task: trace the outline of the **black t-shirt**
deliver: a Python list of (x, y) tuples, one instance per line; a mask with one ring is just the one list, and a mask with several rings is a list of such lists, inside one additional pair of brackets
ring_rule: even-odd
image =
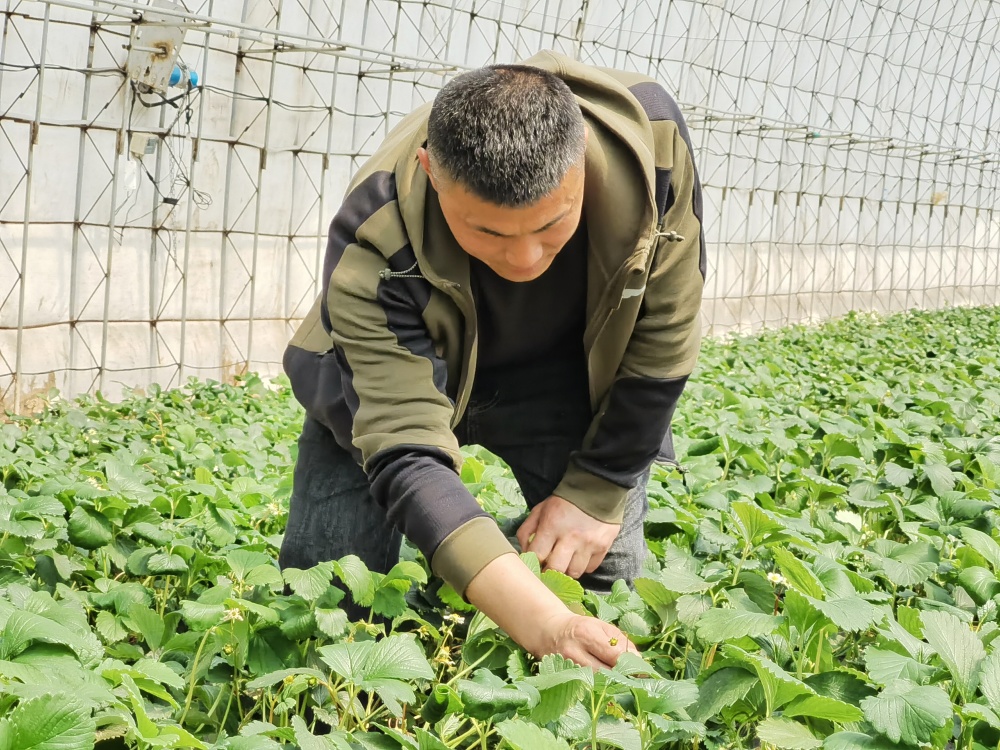
[(481, 261), (470, 257), (472, 289), (477, 311), (479, 336), (478, 371), (483, 374), (549, 361), (581, 361), (583, 354), (583, 336), (586, 320), (587, 272), (587, 235), (585, 223), (582, 219), (580, 225), (573, 236), (556, 256), (548, 269), (539, 278), (525, 282), (511, 282), (500, 277)]

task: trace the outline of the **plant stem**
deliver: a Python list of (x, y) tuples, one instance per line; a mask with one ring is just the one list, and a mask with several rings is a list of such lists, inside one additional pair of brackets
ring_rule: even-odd
[(164, 577), (164, 583), (162, 591), (162, 597), (160, 600), (159, 614), (161, 618), (165, 616), (166, 605), (169, 597), (170, 575)]
[(817, 640), (817, 645), (816, 656), (814, 666), (814, 673), (820, 673), (820, 664), (823, 642), (825, 635), (825, 628), (821, 628)]
[(739, 563), (735, 569), (732, 581), (730, 586), (735, 586), (738, 581), (738, 577), (749, 555), (752, 551), (752, 546), (748, 543), (744, 548)]
[[(218, 726), (218, 733), (220, 734), (225, 730), (226, 722), (228, 718), (233, 701), (234, 695), (235, 695), (233, 690), (230, 690), (230, 694), (229, 699), (227, 702), (226, 708), (221, 721)], [(238, 696), (237, 699), (238, 702)]]
[(187, 694), (184, 708), (178, 722), (182, 726), (191, 705), (196, 682), (196, 675), (203, 649), (208, 637), (211, 633), (211, 629), (208, 629), (202, 638), (196, 651), (189, 678), (190, 682), (189, 689)]
[(459, 747), (461, 742), (473, 735), (480, 732), (480, 727), (474, 722), (472, 728), (466, 732), (454, 738), (448, 743), (448, 747), (455, 748)]
[(499, 644), (494, 643), (494, 645), (481, 657), (461, 670), (455, 673), (445, 684), (450, 685), (456, 680), (463, 677), (468, 674), (473, 670), (487, 658), (497, 649)]

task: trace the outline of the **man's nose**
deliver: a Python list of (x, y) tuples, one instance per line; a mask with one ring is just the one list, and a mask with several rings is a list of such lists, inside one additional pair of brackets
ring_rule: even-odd
[(513, 267), (521, 269), (528, 269), (536, 265), (543, 258), (543, 248), (539, 243), (530, 241), (518, 242), (508, 247), (506, 257), (508, 264)]

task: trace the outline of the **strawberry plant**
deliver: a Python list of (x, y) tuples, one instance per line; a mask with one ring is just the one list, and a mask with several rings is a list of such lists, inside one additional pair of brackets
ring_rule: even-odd
[[(585, 592), (576, 581), (523, 559), (571, 608), (617, 624), (641, 649), (598, 673), (556, 656), (534, 658), (432, 576), (424, 559), (407, 545), (401, 563), (383, 576), (350, 556), (305, 570), (277, 569), (301, 414), (283, 378), (268, 384), (252, 374), (233, 385), (194, 381), (181, 389), (137, 391), (118, 404), (97, 395), (64, 401), (54, 393), (47, 411), (0, 425), (0, 750), (138, 747), (440, 750), (444, 748), (562, 749), (727, 748), (867, 750), (1000, 748), (1000, 344), (1000, 308), (972, 308), (877, 317), (855, 313), (832, 323), (707, 342), (674, 421), (681, 470), (656, 466), (649, 484), (648, 565), (632, 589), (620, 582), (608, 596)], [(500, 459), (472, 445), (461, 476), (486, 509), (504, 522), (518, 515), (518, 487)], [(340, 605), (347, 594), (372, 609), (370, 620), (351, 623)]]

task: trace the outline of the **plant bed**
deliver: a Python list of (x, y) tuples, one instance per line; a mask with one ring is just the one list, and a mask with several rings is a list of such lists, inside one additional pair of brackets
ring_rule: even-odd
[[(119, 404), (98, 397), (54, 401), (45, 413), (0, 424), (0, 750), (136, 747), (233, 748), (524, 748), (757, 748), (853, 750), (1000, 748), (1000, 531), (1000, 308), (971, 308), (878, 317), (857, 314), (817, 327), (801, 326), (723, 341), (708, 340), (674, 422), (681, 470), (655, 466), (649, 487), (648, 543), (653, 554), (642, 578), (601, 597), (554, 571), (539, 575), (571, 607), (615, 623), (641, 647), (611, 670), (592, 672), (553, 655), (536, 660), (432, 578), (425, 562), (411, 547), (388, 576), (370, 572), (352, 556), (305, 571), (279, 570), (275, 561), (286, 514), (301, 411), (281, 378), (269, 386), (252, 374), (233, 385), (192, 381), (183, 389), (136, 392)], [(461, 475), (482, 505), (502, 521), (520, 513), (518, 487), (499, 459), (473, 445)], [(373, 608), (370, 622), (349, 623), (339, 604), (349, 595)]]

